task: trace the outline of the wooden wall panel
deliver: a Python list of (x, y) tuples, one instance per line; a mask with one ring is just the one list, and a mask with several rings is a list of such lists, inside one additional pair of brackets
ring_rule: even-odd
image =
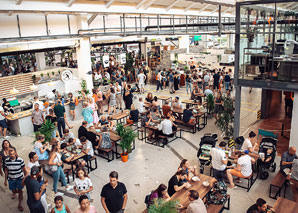
[[(32, 73), (27, 73), (29, 74), (21, 74), (13, 76), (1, 77), (0, 80), (0, 98), (11, 98), (16, 96), (16, 95), (20, 95), (32, 92), (30, 89), (30, 87), (33, 83), (32, 77)], [(15, 95), (11, 94), (9, 92), (14, 86), (18, 91), (19, 89), (19, 93)]]

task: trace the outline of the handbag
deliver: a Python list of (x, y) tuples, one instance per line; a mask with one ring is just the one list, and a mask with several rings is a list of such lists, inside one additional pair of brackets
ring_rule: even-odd
[(50, 172), (54, 173), (55, 172), (58, 170), (58, 166), (56, 165), (51, 165), (50, 168)]

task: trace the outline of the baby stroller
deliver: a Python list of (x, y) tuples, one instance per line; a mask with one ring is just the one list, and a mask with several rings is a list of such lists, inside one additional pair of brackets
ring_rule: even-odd
[[(259, 150), (259, 154), (260, 158), (258, 159), (258, 163), (260, 171), (260, 178), (263, 179), (263, 180), (268, 178), (269, 174), (266, 170), (267, 169), (271, 169), (274, 173), (276, 169), (276, 163), (274, 162), (276, 154), (276, 149), (277, 139), (269, 137), (264, 137), (261, 142), (260, 145)], [(266, 161), (267, 156), (272, 158), (267, 162), (263, 162), (261, 158), (265, 158)], [(267, 153), (268, 149), (272, 149), (272, 153), (270, 154)]]
[(212, 134), (214, 135), (209, 134), (205, 134), (201, 139), (200, 143), (200, 147), (198, 151), (197, 156), (199, 160), (200, 164), (200, 173), (203, 174), (204, 172), (204, 168), (205, 166), (209, 166), (211, 162), (211, 158), (210, 153), (211, 148), (215, 147), (217, 140), (217, 134)]

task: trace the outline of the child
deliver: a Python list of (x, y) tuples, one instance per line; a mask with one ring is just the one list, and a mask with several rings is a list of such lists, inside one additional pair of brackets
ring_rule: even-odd
[(74, 182), (75, 182), (74, 190), (75, 192), (78, 196), (78, 198), (82, 195), (86, 195), (90, 202), (90, 193), (93, 189), (92, 183), (88, 176), (87, 172), (82, 168), (80, 168), (77, 170), (77, 174)]
[[(44, 184), (48, 183), (48, 180), (44, 180), (43, 177), (43, 171), (41, 166), (37, 167), (39, 168), (39, 172), (37, 178), (38, 183), (39, 181), (40, 187)], [(48, 205), (46, 199), (46, 190), (44, 190), (40, 199), (40, 200), (45, 211), (46, 212), (48, 212)]]
[(271, 161), (273, 153), (273, 149), (269, 148), (268, 148), (266, 152), (264, 157), (260, 160), (262, 160), (262, 162), (266, 163)]
[(61, 196), (56, 196), (54, 199), (55, 206), (51, 211), (51, 213), (69, 213), (71, 212), (69, 208), (66, 204), (63, 203), (63, 197)]
[(139, 108), (138, 109), (139, 113), (143, 113), (144, 111), (144, 103), (142, 97), (140, 97), (139, 100)]

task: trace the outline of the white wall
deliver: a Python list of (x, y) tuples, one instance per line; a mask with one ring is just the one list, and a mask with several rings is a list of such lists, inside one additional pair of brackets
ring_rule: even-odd
[(5, 14), (0, 14), (0, 38), (6, 38), (15, 37), (19, 37), (17, 23), (17, 19), (16, 15), (9, 16)]
[(294, 95), (294, 99), (292, 115), (291, 131), (290, 138), (290, 145), (288, 146), (296, 146), (294, 147), (298, 148), (298, 133), (297, 129), (298, 123), (298, 92), (295, 92)]

